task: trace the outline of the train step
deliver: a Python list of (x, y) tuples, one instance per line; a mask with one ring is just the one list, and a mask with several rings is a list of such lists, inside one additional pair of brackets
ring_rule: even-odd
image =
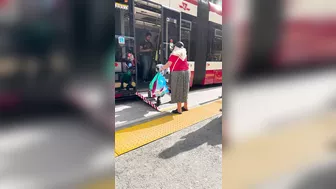
[(144, 102), (149, 105), (156, 110), (161, 112), (164, 111), (170, 110), (173, 107), (171, 103), (170, 104), (171, 99), (169, 95), (167, 95), (167, 94), (160, 98), (156, 97), (155, 98), (148, 95), (151, 95), (147, 92), (136, 92), (136, 94), (139, 98), (143, 100), (143, 102)]

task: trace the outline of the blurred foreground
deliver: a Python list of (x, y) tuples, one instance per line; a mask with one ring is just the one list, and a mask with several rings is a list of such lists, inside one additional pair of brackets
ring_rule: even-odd
[(28, 116), (22, 115), (20, 119), (8, 120), (5, 124), (1, 124), (0, 133), (0, 151), (1, 155), (0, 160), (0, 188), (5, 188), (26, 189), (30, 188), (34, 189), (51, 188), (77, 188), (107, 177), (111, 180), (114, 176), (114, 164), (113, 149), (114, 139), (113, 134), (105, 131), (98, 124), (78, 113), (70, 112), (56, 112), (56, 114), (36, 114)]
[[(294, 189), (308, 189), (313, 188), (330, 189), (335, 187), (335, 172), (336, 168), (335, 164), (331, 164), (335, 157), (336, 128), (333, 126), (336, 124), (335, 113), (330, 113), (326, 114), (322, 114), (300, 121), (293, 121), (287, 124), (283, 124), (284, 127), (268, 134), (234, 145), (229, 148), (224, 150), (223, 157), (223, 188), (230, 188), (234, 189), (238, 188), (275, 189), (279, 188)], [(322, 166), (326, 163), (333, 166)]]
[[(114, 84), (106, 83), (106, 73), (113, 76), (113, 71), (105, 67), (114, 63), (108, 59), (110, 55), (114, 55), (114, 4), (109, 1), (92, 1), (88, 0), (78, 1), (71, 0), (67, 1), (51, 0), (52, 1), (0, 0), (0, 132), (0, 189), (31, 189), (54, 188), (70, 189), (85, 186), (91, 183), (108, 178), (112, 183), (108, 188), (114, 188), (114, 166), (113, 147), (114, 143), (113, 120), (108, 120), (113, 114), (113, 104), (114, 99), (105, 97), (110, 95), (109, 87)], [(84, 95), (94, 96), (93, 101), (89, 98)]]
[(336, 83), (335, 69), (317, 70), (312, 72), (290, 73), (258, 81), (241, 83), (233, 87), (230, 91), (231, 95), (228, 102), (228, 111), (226, 112), (229, 117), (227, 124), (223, 128), (223, 134), (231, 144), (227, 145), (223, 142), (224, 147), (223, 154), (223, 188), (241, 189), (246, 188), (288, 189), (315, 188), (324, 189), (335, 188), (335, 167), (332, 163), (335, 157), (336, 125), (335, 103), (336, 91), (334, 87)]

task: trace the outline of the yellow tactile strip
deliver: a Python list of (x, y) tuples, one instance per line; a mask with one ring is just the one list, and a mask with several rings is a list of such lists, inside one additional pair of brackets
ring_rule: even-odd
[(336, 140), (336, 118), (335, 114), (329, 114), (317, 119), (312, 119), (290, 124), (286, 129), (253, 139), (247, 142), (235, 145), (223, 151), (223, 188), (238, 189), (248, 189), (259, 184), (275, 179), (284, 174), (296, 170), (301, 167), (305, 167), (314, 162), (322, 160), (333, 152), (330, 146), (332, 142)]
[(115, 179), (113, 178), (106, 178), (108, 179), (98, 180), (95, 182), (91, 183), (87, 185), (82, 186), (84, 187), (79, 187), (79, 189), (114, 189), (115, 187)]
[(135, 149), (149, 143), (180, 130), (187, 127), (217, 115), (221, 114), (220, 109), (222, 106), (222, 102), (223, 101), (220, 100), (204, 105), (195, 108), (183, 113), (182, 115), (170, 115), (147, 122), (128, 128), (116, 131), (115, 136), (115, 154), (120, 155)]

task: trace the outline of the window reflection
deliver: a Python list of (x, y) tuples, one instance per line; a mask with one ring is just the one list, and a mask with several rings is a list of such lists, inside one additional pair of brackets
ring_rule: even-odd
[(217, 5), (222, 5), (222, 0), (210, 0), (208, 1)]
[(120, 9), (116, 9), (116, 20), (115, 18), (116, 25), (115, 30), (116, 28), (116, 35), (130, 36), (129, 18), (129, 14), (128, 11)]
[(217, 24), (213, 23), (209, 23), (208, 44), (208, 48), (207, 61), (222, 61), (222, 33), (221, 26)]

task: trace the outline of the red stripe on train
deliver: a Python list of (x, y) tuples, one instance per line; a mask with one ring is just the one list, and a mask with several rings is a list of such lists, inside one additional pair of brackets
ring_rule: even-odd
[(116, 95), (115, 93), (115, 98), (119, 98), (123, 96), (123, 94), (121, 93), (117, 93)]
[(204, 85), (217, 84), (222, 83), (222, 70), (207, 70), (204, 78), (202, 84)]
[(198, 5), (198, 1), (196, 0), (183, 0), (189, 3), (193, 4), (197, 6)]
[(217, 13), (217, 14), (222, 16), (223, 12), (222, 13), (222, 8), (219, 6), (210, 2), (209, 3), (209, 10), (212, 12)]
[[(217, 14), (222, 16), (223, 14), (222, 7), (219, 6), (210, 2), (208, 3), (209, 7), (209, 10), (212, 12), (217, 13)], [(184, 1), (192, 4), (197, 6), (198, 5), (198, 1), (196, 0), (184, 0)]]

